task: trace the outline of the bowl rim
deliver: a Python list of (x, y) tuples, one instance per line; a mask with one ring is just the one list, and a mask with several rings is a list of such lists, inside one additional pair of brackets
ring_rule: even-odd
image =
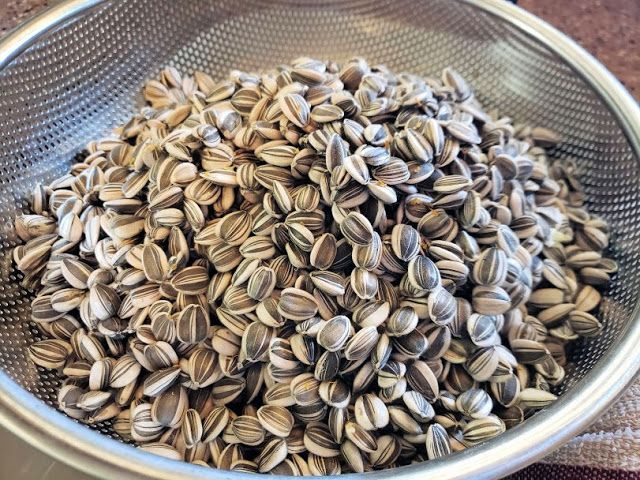
[[(513, 472), (541, 458), (586, 428), (631, 384), (640, 368), (640, 302), (637, 301), (628, 326), (587, 375), (549, 407), (536, 414), (536, 422), (526, 422), (483, 444), (441, 459), (403, 467), (393, 470), (394, 480), (419, 480), (427, 475), (444, 480), (497, 478)], [(0, 370), (0, 424), (31, 445), (58, 460), (88, 474), (110, 479), (153, 479), (170, 480), (180, 476), (189, 479), (255, 480), (255, 474), (203, 469), (188, 463), (158, 457), (112, 439), (67, 418), (17, 384), (5, 373)], [(614, 76), (599, 62), (575, 42), (542, 20), (516, 6), (502, 0), (457, 0), (508, 22), (562, 59), (591, 87), (610, 110), (623, 130), (636, 156), (640, 159), (640, 107)], [(0, 41), (0, 70), (5, 68), (31, 45), (56, 27), (83, 14), (109, 0), (64, 0), (13, 30)], [(365, 473), (368, 480), (382, 480), (389, 476), (389, 470)], [(353, 478), (364, 474), (346, 474)], [(338, 480), (337, 476), (323, 478)]]

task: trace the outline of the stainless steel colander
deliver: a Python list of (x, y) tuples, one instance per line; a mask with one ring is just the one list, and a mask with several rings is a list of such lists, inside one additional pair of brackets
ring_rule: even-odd
[(601, 316), (606, 328), (600, 337), (583, 341), (574, 349), (560, 400), (518, 427), (482, 445), (444, 459), (389, 471), (360, 474), (372, 480), (393, 476), (397, 480), (490, 478), (506, 474), (539, 458), (584, 429), (614, 400), (640, 369), (640, 322), (637, 303), (640, 291), (640, 110), (619, 83), (585, 51), (551, 27), (501, 0), (249, 0), (67, 0), (0, 41), (0, 405), (0, 422), (39, 449), (80, 469), (109, 479), (256, 479), (253, 475), (209, 470), (152, 456), (108, 437), (114, 436), (108, 423), (90, 429), (53, 410), (58, 377), (35, 367), (27, 359), (26, 346), (41, 335), (29, 320), (30, 293), (21, 288), (11, 260), (11, 248), (18, 242), (11, 225), (14, 214), (27, 209), (26, 197), (32, 186), (64, 172), (88, 140), (100, 136), (133, 113), (143, 81), (168, 63), (185, 72), (200, 69), (221, 77), (233, 68), (257, 69), (282, 63), (302, 54), (342, 60), (356, 54), (400, 70), (429, 75), (451, 64), (476, 86), (480, 101), (522, 122), (550, 127), (562, 133), (567, 141), (552, 153), (558, 158), (576, 158), (592, 211), (606, 217), (613, 230), (612, 254), (621, 267), (602, 306)]

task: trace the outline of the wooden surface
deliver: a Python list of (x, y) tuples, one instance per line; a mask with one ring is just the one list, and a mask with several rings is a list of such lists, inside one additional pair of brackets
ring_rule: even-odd
[(636, 99), (640, 99), (640, 0), (520, 0), (517, 4), (547, 21), (579, 43), (602, 62), (629, 89)]
[(0, 36), (4, 35), (8, 30), (42, 10), (51, 4), (52, 2), (45, 0), (0, 0)]
[[(522, 7), (547, 21), (579, 43), (593, 54), (613, 72), (632, 93), (635, 97), (640, 99), (640, 0), (521, 0), (517, 3)], [(41, 10), (56, 0), (0, 0), (0, 36), (13, 27)]]

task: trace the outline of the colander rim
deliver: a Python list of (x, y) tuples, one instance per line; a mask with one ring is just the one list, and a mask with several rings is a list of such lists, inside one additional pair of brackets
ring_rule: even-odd
[[(640, 367), (640, 307), (637, 301), (630, 322), (618, 343), (613, 344), (587, 375), (555, 403), (536, 415), (533, 419), (484, 444), (439, 460), (398, 468), (392, 474), (395, 480), (418, 480), (428, 475), (444, 480), (496, 478), (508, 474), (541, 458), (586, 428), (608, 407), (634, 379)], [(0, 423), (35, 448), (86, 473), (109, 479), (156, 479), (169, 480), (178, 477), (193, 479), (255, 480), (255, 474), (203, 469), (193, 465), (158, 457), (113, 440), (62, 415), (14, 382), (6, 373), (0, 371)], [(542, 20), (503, 0), (458, 0), (506, 21), (536, 40), (563, 60), (590, 85), (611, 111), (625, 133), (636, 157), (640, 159), (640, 109), (634, 99), (605, 67), (572, 40)], [(8, 65), (37, 40), (58, 26), (85, 13), (107, 0), (65, 0), (45, 11), (11, 32), (0, 41), (0, 71)], [(369, 480), (383, 480), (391, 474), (388, 470), (361, 474), (348, 474), (347, 479), (365, 476)]]

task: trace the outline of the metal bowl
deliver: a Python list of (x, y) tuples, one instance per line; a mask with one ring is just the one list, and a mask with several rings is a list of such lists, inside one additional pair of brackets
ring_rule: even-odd
[[(86, 428), (52, 409), (59, 380), (54, 374), (36, 368), (28, 360), (24, 348), (40, 336), (29, 320), (29, 293), (19, 286), (19, 274), (12, 268), (11, 249), (18, 242), (10, 224), (15, 214), (26, 209), (26, 194), (34, 184), (61, 174), (86, 143), (125, 119), (141, 101), (139, 93), (144, 80), (168, 63), (186, 72), (197, 68), (221, 77), (232, 68), (256, 69), (279, 64), (301, 54), (344, 60), (355, 54), (396, 68), (426, 75), (451, 64), (476, 86), (479, 99), (489, 108), (496, 108), (518, 121), (550, 127), (562, 133), (567, 140), (552, 153), (556, 158), (576, 158), (592, 211), (608, 219), (614, 233), (611, 253), (621, 266), (600, 312), (606, 328), (602, 336), (579, 343), (570, 356), (572, 364), (558, 401), (523, 424), (486, 443), (443, 459), (396, 469), (392, 474), (395, 480), (493, 478), (516, 470), (549, 453), (589, 425), (628, 385), (640, 367), (640, 324), (637, 304), (640, 285), (640, 110), (624, 88), (591, 56), (550, 26), (502, 0), (384, 0), (255, 0), (239, 2), (228, 0), (112, 0), (66, 0), (5, 37), (0, 46), (0, 421), (14, 433), (55, 458), (97, 476), (114, 479), (255, 479), (252, 475), (206, 469), (153, 456), (110, 438), (114, 436), (109, 424)], [(387, 478), (390, 471), (353, 475), (373, 480)]]

